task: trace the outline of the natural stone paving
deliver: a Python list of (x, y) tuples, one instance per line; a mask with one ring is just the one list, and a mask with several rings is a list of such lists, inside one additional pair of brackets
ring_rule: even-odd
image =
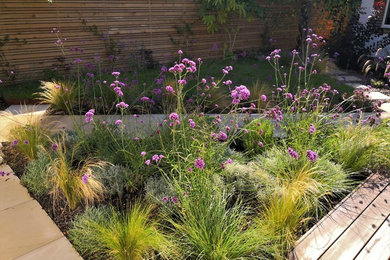
[(367, 95), (369, 100), (376, 101), (383, 101), (388, 102), (381, 105), (381, 109), (383, 112), (381, 116), (382, 119), (389, 118), (390, 116), (390, 96), (384, 94), (380, 92), (374, 91), (369, 91), (369, 87), (366, 85), (362, 84), (362, 79), (359, 78), (353, 75), (348, 74), (348, 72), (343, 71), (339, 69), (333, 64), (330, 65), (326, 72), (327, 73), (333, 76), (339, 80), (343, 83), (353, 87), (355, 89), (365, 90), (366, 95)]
[(347, 75), (340, 75), (335, 77), (340, 81), (344, 83), (349, 82), (361, 82), (361, 79), (355, 76)]
[(359, 83), (351, 82), (349, 82), (346, 84), (354, 88), (355, 89), (366, 89), (368, 88), (367, 85), (366, 85)]
[(0, 172), (5, 172), (4, 176), (0, 176), (0, 260), (20, 259), (37, 260), (51, 260), (55, 259), (60, 260), (80, 260), (82, 259), (52, 220), (41, 207), (39, 203), (30, 196), (25, 188), (20, 183), (19, 179), (13, 174), (12, 169), (8, 166), (4, 164), (0, 166)]
[(373, 91), (368, 94), (368, 98), (372, 100), (390, 100), (390, 97), (384, 94), (379, 92)]

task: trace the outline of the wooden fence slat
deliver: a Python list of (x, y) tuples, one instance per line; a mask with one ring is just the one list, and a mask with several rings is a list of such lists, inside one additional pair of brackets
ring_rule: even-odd
[[(40, 1), (32, 0), (1, 0), (0, 5), (0, 40), (6, 35), (10, 36), (11, 41), (0, 48), (0, 53), (5, 54), (7, 60), (17, 76), (15, 82), (22, 81), (26, 78), (33, 79), (38, 79), (44, 69), (50, 69), (59, 55), (58, 49), (54, 45), (55, 35), (50, 32), (53, 27), (60, 28), (61, 36), (69, 39), (65, 44), (66, 48), (77, 47), (86, 50), (81, 56), (86, 60), (92, 61), (95, 52), (105, 55), (105, 47), (102, 40), (91, 32), (86, 31), (82, 23), (83, 19), (88, 19), (87, 26), (96, 25), (101, 32), (107, 34), (121, 44), (132, 44), (135, 49), (146, 48), (152, 50), (153, 58), (159, 62), (171, 61), (173, 54), (180, 48), (186, 47), (176, 45), (171, 42), (170, 37), (180, 41), (184, 37), (178, 33), (175, 27), (183, 27), (185, 23), (190, 23), (193, 34), (191, 39), (195, 41), (190, 49), (193, 55), (204, 54), (202, 58), (215, 57), (221, 57), (224, 43), (224, 35), (220, 32), (213, 34), (208, 34), (205, 25), (199, 20), (197, 2), (193, 0), (155, 0), (151, 1), (137, 0), (54, 0), (53, 4), (49, 4), (44, 0)], [(271, 22), (264, 19), (255, 19), (251, 22), (241, 19), (235, 19), (231, 22), (241, 28), (235, 45), (237, 50), (247, 50), (261, 47), (262, 41), (260, 35), (264, 32), (267, 23), (273, 25), (270, 36), (277, 41), (274, 47), (292, 49), (295, 45), (298, 32), (298, 17), (293, 17), (286, 12), (294, 7), (287, 5), (270, 5), (264, 0), (258, 0), (260, 5), (267, 8), (267, 13), (275, 22)], [(6, 68), (0, 65), (0, 79), (7, 79)], [(14, 37), (23, 40), (27, 40), (27, 44), (15, 44)], [(121, 57), (117, 66), (124, 66), (127, 62), (125, 57)], [(219, 47), (217, 52), (210, 51), (215, 42)], [(125, 47), (121, 53), (127, 53), (131, 50)], [(67, 62), (72, 61), (75, 54), (67, 58)]]

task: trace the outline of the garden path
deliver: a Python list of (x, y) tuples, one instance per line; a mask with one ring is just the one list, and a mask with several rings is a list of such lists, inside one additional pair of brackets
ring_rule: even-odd
[(18, 177), (14, 175), (12, 170), (8, 165), (2, 164), (0, 167), (0, 173), (5, 172), (4, 176), (0, 175), (0, 260), (7, 260), (15, 259), (20, 260), (82, 260), (82, 259), (56, 225), (41, 207), (40, 204), (29, 195), (26, 188), (21, 185)]
[(298, 241), (295, 248), (291, 254), (290, 259), (299, 260), (309, 260), (319, 259), (323, 260), (350, 259), (362, 260), (366, 259), (385, 260), (390, 259), (390, 175), (383, 175), (375, 173), (370, 176), (323, 218)]
[(356, 89), (360, 89), (365, 90), (366, 95), (368, 95), (368, 99), (372, 101), (382, 101), (383, 103), (381, 106), (382, 113), (382, 118), (390, 118), (390, 96), (387, 95), (380, 92), (376, 91), (369, 90), (367, 85), (362, 84), (363, 80), (361, 76), (357, 74), (341, 70), (335, 65), (330, 63), (325, 72), (336, 78), (342, 83), (351, 86)]

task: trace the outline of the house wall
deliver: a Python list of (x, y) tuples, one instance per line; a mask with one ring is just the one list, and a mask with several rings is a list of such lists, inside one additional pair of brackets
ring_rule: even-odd
[[(375, 10), (374, 6), (376, 1), (374, 0), (362, 0), (361, 9), (362, 9), (362, 13), (360, 16), (359, 22), (364, 24), (368, 22), (368, 21), (372, 16), (376, 16), (377, 18), (376, 27), (380, 28), (382, 27), (382, 23), (384, 16), (384, 11), (381, 11)], [(389, 32), (390, 34), (390, 29), (388, 28), (383, 28), (383, 34), (382, 34), (378, 36), (374, 35), (370, 41), (366, 43), (368, 47), (369, 46), (382, 40)], [(370, 55), (376, 56), (374, 55), (385, 56), (386, 56), (390, 54), (390, 46), (385, 46), (382, 51), (378, 53), (374, 52)]]

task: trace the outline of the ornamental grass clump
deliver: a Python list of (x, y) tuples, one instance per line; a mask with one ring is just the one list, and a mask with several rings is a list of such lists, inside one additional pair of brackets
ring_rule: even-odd
[(46, 104), (50, 104), (51, 108), (57, 111), (63, 111), (72, 114), (72, 109), (77, 103), (78, 88), (76, 83), (71, 81), (55, 81), (51, 82), (42, 82), (41, 88), (42, 92), (40, 92), (38, 98), (41, 102)]
[(54, 154), (50, 159), (50, 163), (48, 168), (50, 181), (52, 184), (52, 188), (51, 193), (53, 197), (54, 205), (58, 199), (65, 198), (70, 209), (73, 210), (82, 202), (86, 205), (88, 205), (103, 198), (104, 190), (103, 184), (95, 178), (93, 168), (102, 167), (107, 164), (102, 161), (98, 161), (90, 158), (80, 162), (74, 161), (74, 154), (78, 147), (72, 147), (68, 153), (64, 137), (53, 142), (55, 145)]
[(243, 138), (244, 146), (246, 151), (253, 155), (262, 153), (268, 148), (272, 147), (276, 142), (276, 137), (274, 137), (275, 127), (274, 123), (266, 119), (260, 118), (252, 121), (244, 127), (248, 130), (248, 134), (243, 134), (242, 140)]
[(259, 231), (258, 235), (265, 236), (272, 238), (267, 246), (267, 255), (266, 259), (286, 259), (286, 253), (290, 251), (298, 237), (298, 233), (302, 230), (309, 219), (307, 212), (310, 210), (310, 206), (301, 201), (296, 197), (294, 189), (298, 187), (287, 187), (280, 192), (276, 193), (269, 197), (267, 202), (259, 214), (254, 220), (256, 227)]
[(261, 170), (255, 171), (258, 175), (265, 187), (273, 187), (272, 192), (269, 192), (258, 198), (261, 205), (259, 213), (255, 220), (257, 227), (267, 235), (274, 238), (273, 242), (268, 246), (271, 252), (272, 258), (278, 259), (282, 259), (286, 257), (286, 253), (292, 248), (301, 230), (307, 228), (307, 224), (309, 219), (322, 217), (332, 204), (334, 198), (343, 196), (352, 189), (354, 183), (349, 178), (350, 174), (345, 173), (341, 166), (333, 163), (321, 157), (315, 152), (311, 150), (307, 150), (305, 154), (301, 154), (290, 147), (282, 151), (282, 148), (274, 147), (257, 158), (258, 166)]
[(375, 164), (376, 157), (380, 156), (386, 151), (386, 147), (390, 145), (388, 140), (380, 137), (373, 127), (367, 125), (359, 124), (354, 125), (351, 123), (346, 126), (344, 125), (339, 125), (336, 129), (333, 134), (329, 136), (325, 145), (331, 152), (332, 159), (342, 165), (345, 170), (353, 172), (357, 172), (362, 171), (371, 167), (377, 167), (381, 165), (377, 160)]
[(140, 203), (135, 203), (126, 211), (121, 213), (112, 208), (105, 207), (95, 208), (90, 208), (84, 213), (76, 217), (70, 230), (69, 235), (72, 242), (82, 255), (90, 257), (92, 259), (109, 259), (132, 260), (151, 259), (157, 257), (165, 258), (169, 256), (174, 256), (174, 247), (166, 236), (161, 233), (159, 224), (156, 220), (152, 219), (152, 208), (147, 206), (141, 206)]
[(247, 211), (241, 203), (232, 201), (231, 195), (227, 194), (224, 187), (211, 182), (206, 178), (200, 176), (196, 179), (192, 179), (188, 185), (191, 189), (190, 190), (177, 187), (177, 191), (180, 195), (176, 203), (179, 209), (176, 216), (170, 221), (174, 228), (175, 240), (179, 247), (180, 255), (188, 258), (201, 259), (239, 259), (257, 257), (261, 256), (266, 248), (266, 245), (269, 241), (267, 236), (259, 235), (258, 231), (252, 228), (247, 218)]
[(42, 126), (42, 122), (38, 119), (30, 120), (26, 125), (18, 126), (10, 130), (8, 138), (12, 139), (11, 146), (13, 147), (18, 151), (26, 155), (29, 160), (37, 159), (38, 152), (40, 146), (43, 146), (48, 143), (48, 131)]
[(322, 210), (327, 210), (331, 204), (330, 197), (340, 196), (351, 190), (353, 183), (349, 178), (351, 176), (343, 170), (341, 166), (333, 163), (326, 159), (326, 156), (318, 158), (318, 154), (314, 151), (308, 149), (305, 154), (300, 154), (290, 147), (286, 149), (274, 147), (257, 158), (258, 163), (265, 182), (270, 181), (275, 188), (275, 192), (282, 192), (286, 189), (291, 189), (289, 195), (300, 201), (304, 202), (307, 205), (311, 212), (318, 216)]

